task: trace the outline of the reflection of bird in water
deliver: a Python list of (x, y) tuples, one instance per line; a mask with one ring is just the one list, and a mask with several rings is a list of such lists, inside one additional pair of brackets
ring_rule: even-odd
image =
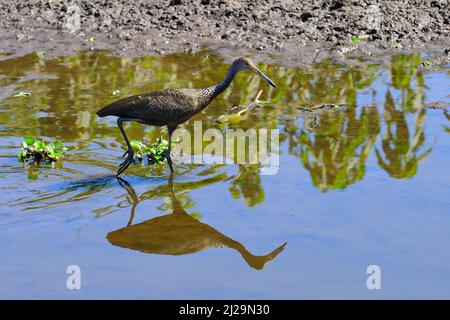
[(173, 171), (172, 161), (170, 157), (171, 143), (172, 134), (177, 126), (185, 122), (193, 116), (208, 106), (212, 101), (216, 97), (228, 87), (237, 73), (242, 70), (251, 70), (257, 74), (275, 88), (274, 83), (256, 67), (250, 59), (246, 58), (239, 58), (233, 62), (224, 80), (218, 84), (214, 86), (202, 89), (165, 89), (139, 95), (128, 97), (117, 101), (103, 108), (96, 113), (99, 117), (114, 116), (118, 117), (117, 124), (127, 145), (128, 149), (124, 155), (128, 154), (127, 158), (119, 167), (117, 176), (126, 170), (133, 161), (134, 152), (122, 125), (126, 121), (133, 121), (148, 125), (159, 126), (167, 126), (169, 134), (169, 147), (167, 153), (167, 159), (172, 173)]
[(161, 216), (133, 225), (132, 223), (136, 206), (139, 202), (138, 198), (133, 188), (129, 183), (122, 179), (118, 178), (121, 185), (127, 192), (130, 197), (132, 205), (130, 219), (126, 227), (108, 233), (107, 238), (111, 244), (147, 253), (173, 255), (181, 255), (195, 253), (210, 248), (231, 248), (239, 252), (247, 263), (253, 268), (258, 269), (262, 269), (284, 249), (286, 242), (269, 254), (262, 256), (256, 256), (251, 253), (240, 243), (224, 235), (210, 226), (197, 220), (189, 215), (181, 206), (174, 193), (172, 177), (169, 180), (170, 198), (172, 203), (173, 211), (171, 214)]

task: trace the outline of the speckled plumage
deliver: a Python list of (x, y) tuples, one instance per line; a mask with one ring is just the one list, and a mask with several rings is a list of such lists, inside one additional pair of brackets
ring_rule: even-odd
[(125, 98), (112, 103), (106, 106), (97, 112), (97, 115), (101, 117), (110, 116), (115, 116), (125, 118), (139, 119), (143, 123), (151, 125), (168, 125), (175, 126), (186, 121), (197, 113), (206, 108), (215, 97), (227, 88), (238, 71), (237, 67), (233, 65), (222, 82), (214, 86), (200, 89), (164, 89)]

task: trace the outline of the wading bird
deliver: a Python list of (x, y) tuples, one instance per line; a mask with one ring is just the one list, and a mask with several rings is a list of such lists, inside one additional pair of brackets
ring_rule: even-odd
[(118, 117), (117, 124), (127, 145), (128, 149), (123, 156), (128, 155), (126, 159), (119, 167), (117, 172), (117, 176), (124, 172), (129, 166), (133, 162), (134, 152), (123, 127), (123, 122), (130, 121), (138, 122), (146, 125), (161, 126), (167, 126), (169, 135), (169, 147), (167, 153), (167, 160), (172, 174), (173, 170), (172, 160), (170, 156), (172, 135), (177, 126), (185, 122), (193, 116), (207, 107), (211, 101), (227, 88), (237, 73), (242, 70), (250, 70), (254, 72), (275, 88), (275, 84), (270, 79), (259, 70), (249, 58), (242, 57), (233, 62), (224, 80), (217, 85), (201, 89), (165, 89), (121, 99), (103, 108), (96, 113), (99, 117), (114, 116)]

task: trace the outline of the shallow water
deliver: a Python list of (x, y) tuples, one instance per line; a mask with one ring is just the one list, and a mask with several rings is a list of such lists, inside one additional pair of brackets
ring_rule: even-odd
[[(113, 177), (125, 146), (113, 118), (97, 118), (95, 112), (101, 107), (121, 97), (167, 87), (205, 87), (219, 82), (230, 66), (208, 52), (131, 59), (115, 57), (106, 52), (79, 52), (70, 57), (50, 57), (39, 52), (25, 56), (1, 55), (0, 60), (0, 218), (1, 229), (0, 298), (11, 298), (426, 298), (450, 298), (449, 146), (450, 116), (447, 110), (433, 110), (422, 107), (428, 102), (450, 100), (449, 71), (425, 73), (416, 68), (423, 58), (418, 54), (392, 56), (388, 65), (374, 65), (358, 57), (353, 66), (323, 61), (306, 70), (259, 64), (277, 85), (277, 89), (270, 88), (253, 74), (241, 73), (232, 85), (204, 111), (189, 121), (185, 127), (193, 131), (193, 120), (203, 120), (203, 126), (225, 130), (228, 125), (219, 125), (215, 120), (235, 104), (244, 104), (252, 100), (259, 90), (264, 90), (262, 98), (271, 102), (255, 108), (234, 128), (278, 128), (280, 132), (280, 167), (277, 175), (260, 175), (256, 165), (204, 165), (176, 164), (178, 173), (170, 186), (167, 167), (156, 169), (144, 164), (132, 165), (120, 181)], [(24, 135), (62, 140), (71, 150), (58, 166), (23, 166), (16, 157)], [(165, 129), (128, 123), (126, 129), (130, 138), (153, 142), (160, 136), (168, 137)], [(367, 290), (366, 267), (377, 264), (382, 270), (381, 290)], [(70, 265), (79, 265), (82, 273), (82, 290), (68, 290), (66, 268)], [(325, 103), (344, 103), (345, 107), (312, 115), (300, 108)], [(14, 98), (17, 91), (32, 91), (29, 97)], [(111, 95), (114, 90), (121, 90), (118, 96)]]

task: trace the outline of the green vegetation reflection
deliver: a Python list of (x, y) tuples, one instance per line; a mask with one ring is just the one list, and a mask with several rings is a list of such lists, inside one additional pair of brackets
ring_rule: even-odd
[[(240, 74), (231, 87), (205, 110), (184, 125), (190, 131), (194, 120), (202, 120), (204, 125), (222, 130), (229, 128), (279, 128), (281, 143), (286, 145), (289, 155), (298, 159), (299, 165), (308, 171), (313, 185), (323, 191), (346, 188), (364, 178), (367, 159), (373, 154), (379, 167), (392, 178), (410, 178), (417, 173), (419, 164), (432, 152), (432, 143), (425, 136), (424, 127), (428, 111), (424, 109), (426, 88), (423, 72), (416, 68), (422, 63), (421, 54), (393, 55), (387, 68), (375, 64), (348, 66), (340, 65), (326, 60), (304, 69), (260, 64), (261, 70), (272, 77), (278, 89), (267, 88), (255, 74)], [(121, 97), (168, 87), (205, 87), (221, 81), (229, 66), (220, 58), (205, 52), (196, 55), (176, 54), (158, 57), (120, 58), (106, 52), (78, 52), (70, 57), (50, 57), (40, 53), (0, 60), (0, 86), (3, 92), (0, 103), (0, 123), (7, 125), (1, 134), (7, 136), (43, 136), (71, 143), (77, 150), (88, 151), (93, 142), (106, 149), (123, 149), (123, 141), (117, 128), (108, 120), (96, 118), (95, 112), (101, 107)], [(229, 188), (233, 197), (243, 199), (250, 207), (262, 202), (265, 196), (257, 166), (243, 166)], [(134, 123), (127, 130), (129, 136), (148, 145), (156, 143), (158, 138), (167, 135), (164, 128), (143, 126)], [(262, 89), (261, 100), (270, 102), (249, 108), (237, 123), (217, 123), (217, 119), (235, 105), (246, 105), (256, 97)], [(325, 104), (343, 106), (327, 110), (315, 110), (310, 107)], [(362, 95), (366, 97), (363, 104), (359, 101)], [(383, 90), (377, 88), (376, 83), (382, 84)], [(96, 165), (103, 163), (96, 158)], [(115, 168), (115, 163), (106, 165)], [(86, 157), (87, 162), (95, 160)], [(407, 121), (411, 116), (415, 121)]]

